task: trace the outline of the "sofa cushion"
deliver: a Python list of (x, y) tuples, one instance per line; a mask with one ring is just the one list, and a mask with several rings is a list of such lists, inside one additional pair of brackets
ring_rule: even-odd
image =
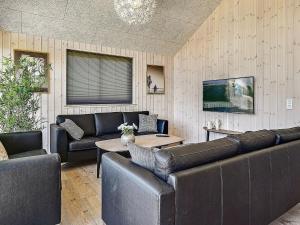
[(138, 133), (153, 132), (157, 132), (157, 125), (158, 115), (147, 115), (139, 114), (139, 122)]
[(129, 124), (130, 125), (134, 124), (133, 123), (139, 127), (139, 114), (148, 115), (149, 115), (149, 111), (138, 111), (136, 112), (123, 112), (122, 115), (123, 113), (123, 118), (124, 122)]
[(77, 140), (81, 140), (84, 135), (84, 131), (75, 123), (71, 120), (70, 119), (66, 119), (65, 122), (61, 123), (60, 126), (66, 129), (67, 132), (73, 139)]
[(117, 128), (122, 124), (124, 123), (123, 118), (123, 114), (120, 112), (114, 112), (112, 113), (97, 113), (95, 114), (96, 130), (96, 136), (101, 136), (107, 134), (120, 133), (120, 132)]
[(191, 144), (178, 146), (165, 149), (155, 152), (156, 165), (155, 166), (154, 173), (158, 176), (167, 181), (168, 175), (177, 171), (188, 169), (193, 167), (220, 160), (228, 158), (238, 154), (239, 144), (236, 142), (226, 138), (216, 140), (197, 144)]
[(38, 149), (40, 150), (36, 150), (28, 151), (12, 155), (9, 155), (9, 159), (14, 159), (28, 157), (42, 155), (48, 154), (47, 153), (45, 149)]
[(8, 157), (7, 152), (1, 141), (0, 142), (0, 161), (7, 160), (8, 160)]
[(298, 140), (300, 139), (300, 127), (293, 127), (295, 128), (283, 129), (272, 130), (276, 135), (276, 144), (281, 144), (293, 141)]
[(155, 167), (155, 157), (154, 155), (155, 151), (158, 151), (158, 149), (152, 149), (139, 146), (133, 143), (129, 143), (128, 145), (128, 149), (130, 153), (131, 157), (131, 161), (136, 164), (153, 172)]
[(249, 131), (245, 133), (236, 135), (229, 136), (228, 138), (235, 141), (239, 144), (240, 148), (239, 149), (239, 153), (241, 154), (250, 152), (266, 148), (273, 146), (276, 144), (276, 136), (273, 131), (265, 130), (261, 130), (259, 131)]
[(75, 140), (70, 142), (69, 145), (69, 150), (70, 152), (75, 151), (88, 150), (97, 148), (96, 147), (95, 142), (99, 141), (102, 139), (95, 137), (84, 137), (83, 139), (79, 140)]
[(64, 122), (66, 118), (71, 120), (81, 128), (84, 132), (84, 136), (95, 136), (96, 132), (95, 126), (95, 122), (94, 115), (92, 114), (84, 114), (80, 115), (61, 115), (57, 116), (57, 125), (58, 125)]

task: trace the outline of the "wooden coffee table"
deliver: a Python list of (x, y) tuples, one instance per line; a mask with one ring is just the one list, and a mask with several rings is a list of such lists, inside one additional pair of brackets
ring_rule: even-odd
[[(171, 135), (168, 136), (170, 137), (158, 137), (154, 134), (150, 135), (146, 135), (136, 136), (135, 139), (135, 144), (147, 148), (161, 148), (169, 145), (178, 144), (182, 144), (184, 140), (183, 138)], [(131, 154), (129, 154), (127, 146), (122, 145), (121, 142), (120, 138), (116, 138), (118, 139), (113, 139), (101, 141), (99, 141), (95, 143), (98, 149), (97, 152), (97, 178), (99, 178), (99, 174), (102, 155), (103, 153), (110, 152), (115, 152), (125, 156), (129, 156)]]

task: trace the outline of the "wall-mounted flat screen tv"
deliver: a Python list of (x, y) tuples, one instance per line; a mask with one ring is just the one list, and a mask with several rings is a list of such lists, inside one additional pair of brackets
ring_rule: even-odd
[(236, 78), (217, 80), (203, 81), (203, 111), (224, 112), (233, 113), (254, 114), (254, 77), (244, 77), (240, 78)]

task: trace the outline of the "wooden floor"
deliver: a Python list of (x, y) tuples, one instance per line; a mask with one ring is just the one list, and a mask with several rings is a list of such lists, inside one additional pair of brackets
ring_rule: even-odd
[(105, 225), (101, 219), (101, 179), (96, 179), (96, 163), (91, 162), (91, 163), (72, 165), (67, 164), (62, 166), (62, 220), (61, 225)]

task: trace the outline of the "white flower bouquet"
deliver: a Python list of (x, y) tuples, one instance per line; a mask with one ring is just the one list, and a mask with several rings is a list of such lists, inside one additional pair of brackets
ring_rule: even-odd
[(123, 135), (132, 135), (134, 134), (134, 130), (136, 130), (139, 128), (133, 123), (132, 125), (128, 125), (128, 123), (123, 123), (125, 124), (121, 124), (118, 128), (118, 130), (120, 130), (121, 131)]

